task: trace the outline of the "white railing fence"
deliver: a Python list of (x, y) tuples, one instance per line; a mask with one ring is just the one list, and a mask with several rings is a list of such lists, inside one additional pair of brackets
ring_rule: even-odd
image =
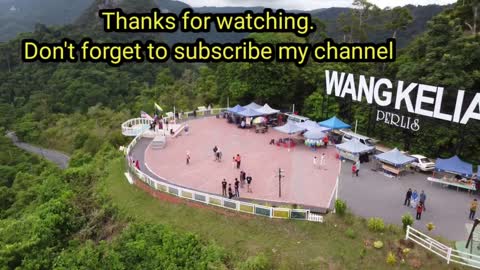
[(310, 210), (306, 209), (299, 209), (279, 208), (261, 205), (235, 200), (228, 199), (223, 197), (181, 187), (168, 183), (165, 179), (161, 180), (154, 179), (136, 168), (134, 164), (131, 162), (130, 155), (133, 148), (142, 137), (142, 133), (139, 133), (132, 141), (125, 150), (125, 155), (127, 156), (128, 166), (128, 173), (134, 182), (138, 179), (145, 183), (155, 190), (163, 192), (175, 196), (209, 205), (220, 207), (236, 211), (258, 215), (271, 218), (295, 219), (302, 220), (308, 220), (318, 222), (323, 222), (323, 217), (318, 215), (310, 214)]
[(426, 249), (444, 259), (448, 263), (452, 262), (471, 267), (475, 268), (480, 269), (480, 256), (472, 254), (457, 250), (445, 245), (434, 239), (426, 235), (410, 226), (408, 225), (405, 239), (410, 240)]
[(148, 129), (153, 120), (148, 119), (144, 118), (136, 118), (125, 121), (121, 126), (122, 130), (122, 134), (125, 136), (136, 136), (140, 134), (144, 131)]

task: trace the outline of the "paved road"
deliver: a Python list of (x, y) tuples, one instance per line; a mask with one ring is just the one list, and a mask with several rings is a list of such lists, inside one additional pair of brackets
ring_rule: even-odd
[(20, 142), (18, 138), (14, 132), (8, 132), (7, 135), (12, 141), (16, 146), (26, 151), (39, 155), (48, 160), (54, 163), (59, 167), (63, 169), (67, 168), (69, 163), (70, 157), (60, 152), (53, 150), (41, 148), (24, 142)]
[(351, 170), (351, 162), (342, 163), (342, 169), (339, 186), (339, 198), (347, 201), (348, 207), (356, 214), (365, 217), (381, 217), (388, 223), (392, 223), (401, 225), (401, 216), (408, 212), (414, 217), (416, 213), (414, 209), (403, 205), (406, 191), (410, 188), (415, 189), (419, 192), (423, 190), (427, 193), (426, 210), (422, 215), (422, 219), (414, 223), (413, 227), (426, 232), (426, 223), (431, 222), (435, 223), (436, 228), (431, 234), (441, 236), (450, 240), (466, 240), (467, 236), (465, 227), (465, 223), (472, 223), (468, 220), (469, 208), (469, 204), (474, 198), (478, 199), (478, 195), (470, 195), (464, 191), (451, 188), (445, 188), (438, 184), (432, 184), (426, 180), (429, 174), (421, 173), (413, 173), (397, 179), (388, 178), (379, 172), (372, 171), (373, 166), (372, 161), (368, 164), (362, 164), (359, 177), (352, 177)]

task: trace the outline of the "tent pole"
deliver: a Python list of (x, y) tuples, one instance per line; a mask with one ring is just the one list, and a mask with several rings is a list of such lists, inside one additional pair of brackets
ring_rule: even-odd
[(295, 114), (295, 104), (293, 104), (292, 107), (292, 114)]
[(356, 120), (355, 125), (355, 133), (357, 133), (358, 120)]

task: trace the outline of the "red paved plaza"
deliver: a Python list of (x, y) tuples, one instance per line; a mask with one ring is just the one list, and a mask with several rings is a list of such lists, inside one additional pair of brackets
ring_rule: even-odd
[[(327, 149), (312, 150), (303, 145), (298, 145), (290, 150), (274, 145), (269, 145), (270, 140), (288, 137), (288, 135), (269, 129), (268, 133), (262, 134), (255, 133), (254, 129), (239, 129), (235, 125), (227, 123), (225, 119), (217, 119), (212, 117), (193, 120), (188, 122), (190, 129), (188, 135), (184, 134), (176, 138), (169, 138), (165, 149), (152, 149), (148, 147), (145, 153), (145, 163), (153, 173), (173, 183), (201, 191), (218, 194), (222, 194), (221, 183), (224, 177), (231, 184), (233, 189), (235, 178), (239, 178), (240, 170), (244, 171), (253, 178), (252, 185), (252, 193), (246, 193), (246, 186), (240, 190), (240, 197), (243, 198), (292, 203), (323, 208), (328, 208), (330, 199), (335, 186), (340, 164), (336, 157), (336, 150), (331, 146)], [(282, 180), (282, 197), (278, 197), (278, 180), (277, 173), (279, 168), (285, 171), (285, 176)], [(326, 154), (326, 166), (313, 167), (313, 157), (317, 156), (319, 162), (322, 153)], [(222, 162), (214, 162), (213, 148), (216, 144), (223, 154)], [(241, 154), (241, 169), (233, 168), (232, 157)], [(190, 164), (186, 166), (186, 154), (188, 150), (191, 157)]]

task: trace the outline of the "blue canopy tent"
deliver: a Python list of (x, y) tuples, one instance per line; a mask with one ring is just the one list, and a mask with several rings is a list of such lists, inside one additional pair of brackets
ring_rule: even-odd
[(305, 129), (301, 127), (298, 126), (295, 122), (291, 121), (287, 121), (287, 123), (286, 124), (282, 126), (274, 127), (274, 129), (280, 132), (288, 134), (293, 134), (304, 131)]
[(237, 104), (235, 107), (227, 109), (229, 110), (227, 111), (233, 113), (237, 114), (242, 111), (245, 110), (243, 107)]
[(256, 102), (252, 102), (249, 104), (242, 107), (245, 109), (251, 109), (256, 110), (262, 108), (262, 106), (255, 103)]
[(359, 160), (360, 155), (372, 152), (375, 150), (375, 147), (369, 146), (366, 145), (361, 143), (358, 139), (353, 139), (349, 141), (341, 144), (336, 145), (337, 150), (338, 150), (341, 157), (354, 161), (355, 161)]
[(453, 173), (465, 176), (470, 177), (473, 175), (473, 168), (472, 164), (466, 162), (461, 160), (458, 156), (454, 156), (448, 159), (444, 159), (438, 158), (436, 161), (435, 169), (436, 171)]
[(414, 158), (404, 154), (401, 152), (396, 148), (392, 150), (384, 153), (379, 154), (374, 156), (374, 158), (388, 164), (390, 164), (396, 167), (402, 167), (412, 162), (416, 159)]
[(246, 117), (254, 117), (263, 115), (262, 113), (250, 108), (246, 108), (248, 109), (245, 109), (237, 113), (238, 115)]
[(321, 126), (326, 127), (332, 129), (342, 129), (351, 128), (351, 126), (345, 123), (341, 120), (335, 116), (329, 119), (318, 123)]

